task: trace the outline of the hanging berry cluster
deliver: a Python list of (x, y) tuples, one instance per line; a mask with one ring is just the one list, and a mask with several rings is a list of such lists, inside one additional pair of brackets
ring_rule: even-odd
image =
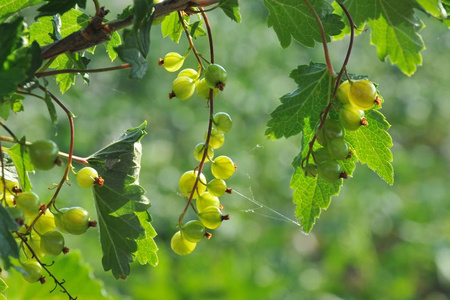
[[(164, 58), (159, 60), (158, 64), (170, 72), (176, 72), (180, 70), (192, 49), (198, 61), (198, 69), (187, 68), (180, 71), (172, 84), (172, 90), (169, 95), (169, 99), (176, 98), (182, 100), (186, 100), (192, 97), (195, 91), (200, 98), (208, 101), (209, 113), (209, 125), (203, 141), (194, 146), (193, 156), (200, 163), (195, 168), (184, 173), (179, 180), (179, 191), (182, 196), (188, 199), (184, 210), (180, 216), (178, 224), (179, 231), (174, 234), (171, 240), (171, 247), (176, 254), (183, 255), (190, 254), (195, 248), (197, 243), (204, 238), (210, 239), (211, 235), (206, 229), (217, 229), (223, 221), (229, 219), (229, 215), (221, 213), (223, 208), (218, 197), (231, 192), (225, 181), (233, 175), (236, 169), (235, 163), (227, 156), (222, 155), (215, 158), (215, 151), (224, 145), (225, 135), (232, 127), (232, 120), (228, 113), (222, 112), (214, 113), (214, 98), (225, 88), (227, 80), (227, 71), (220, 65), (214, 63), (214, 54), (212, 44), (210, 44), (211, 54), (211, 62), (205, 67), (201, 57), (197, 52), (187, 31), (187, 36), (190, 43), (190, 47), (184, 56), (174, 52), (167, 53)], [(208, 181), (202, 171), (205, 163), (211, 163), (211, 173), (215, 179)], [(190, 206), (197, 216), (199, 220), (183, 221), (185, 215)], [(212, 42), (211, 34), (206, 16), (203, 12), (211, 42)]]

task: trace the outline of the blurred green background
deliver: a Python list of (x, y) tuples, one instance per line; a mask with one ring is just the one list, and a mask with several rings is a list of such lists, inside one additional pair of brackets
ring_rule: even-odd
[[(61, 98), (76, 116), (75, 155), (87, 156), (114, 140), (126, 129), (148, 121), (148, 135), (143, 138), (142, 171), (140, 181), (152, 203), (151, 213), (156, 231), (160, 262), (156, 268), (133, 264), (132, 274), (126, 281), (116, 280), (102, 269), (100, 247), (96, 229), (77, 237), (67, 236), (67, 244), (72, 250), (80, 249), (83, 259), (93, 268), (93, 274), (104, 282), (105, 297), (123, 299), (413, 299), (440, 300), (450, 299), (450, 132), (450, 34), (445, 26), (422, 14), (426, 27), (421, 32), (427, 47), (423, 53), (423, 65), (411, 79), (402, 74), (396, 67), (378, 60), (375, 47), (370, 46), (370, 32), (364, 32), (358, 36), (348, 68), (350, 73), (365, 74), (378, 84), (385, 101), (382, 111), (392, 125), (395, 185), (389, 186), (364, 166), (358, 165), (353, 178), (346, 181), (340, 196), (333, 198), (330, 208), (324, 211), (310, 235), (304, 235), (299, 227), (262, 208), (236, 193), (223, 196), (222, 202), (232, 219), (213, 232), (212, 240), (201, 242), (190, 256), (179, 257), (170, 250), (170, 240), (185, 202), (177, 194), (179, 176), (196, 165), (191, 150), (202, 140), (207, 127), (208, 112), (205, 102), (196, 97), (188, 101), (168, 100), (174, 75), (157, 66), (156, 61), (170, 51), (185, 52), (187, 45), (183, 36), (179, 45), (161, 37), (160, 26), (153, 27), (148, 73), (142, 81), (129, 80), (127, 70), (91, 75), (91, 86), (79, 83)], [(242, 24), (232, 23), (220, 10), (209, 13), (215, 40), (216, 61), (227, 69), (229, 79), (226, 90), (217, 97), (215, 110), (228, 112), (233, 119), (233, 128), (226, 136), (225, 145), (216, 151), (216, 155), (228, 155), (238, 164), (238, 172), (227, 182), (234, 190), (269, 207), (287, 217), (295, 220), (289, 181), (293, 170), (290, 163), (299, 150), (300, 137), (273, 141), (266, 140), (264, 133), (269, 114), (279, 103), (278, 97), (295, 89), (295, 84), (287, 75), (298, 65), (324, 61), (322, 48), (308, 49), (294, 43), (287, 49), (282, 49), (273, 30), (266, 27), (267, 12), (260, 1), (241, 1)], [(25, 100), (25, 111), (7, 120), (18, 136), (26, 135), (27, 139), (52, 138), (66, 151), (68, 146), (68, 126), (63, 114), (56, 129), (50, 123), (46, 109), (39, 101), (31, 98)], [(59, 205), (82, 206), (95, 213), (91, 193), (74, 186), (62, 189)], [(51, 174), (39, 172), (32, 176), (35, 189), (44, 200), (53, 194), (47, 187), (58, 180), (62, 173)], [(330, 43), (331, 58), (336, 69), (342, 64), (348, 40)], [(111, 65), (100, 45), (90, 68)], [(206, 38), (195, 41), (200, 52), (208, 53)], [(123, 4), (107, 3), (113, 15), (120, 12)], [(185, 66), (195, 68), (195, 59), (190, 57)], [(48, 296), (63, 300), (65, 295), (54, 293)], [(19, 288), (11, 287), (11, 300)], [(70, 273), (61, 276), (70, 281)]]

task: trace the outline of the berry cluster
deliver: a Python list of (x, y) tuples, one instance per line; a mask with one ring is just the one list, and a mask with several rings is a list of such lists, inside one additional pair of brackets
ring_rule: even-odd
[[(194, 146), (193, 156), (200, 164), (196, 169), (185, 172), (179, 179), (179, 190), (181, 195), (188, 198), (188, 202), (179, 222), (179, 231), (174, 234), (171, 240), (171, 247), (176, 254), (183, 255), (190, 254), (195, 248), (197, 243), (205, 237), (209, 239), (212, 235), (205, 230), (219, 228), (223, 220), (228, 220), (229, 216), (222, 213), (223, 207), (218, 199), (226, 192), (230, 193), (232, 189), (228, 189), (225, 180), (231, 177), (236, 169), (235, 163), (227, 156), (214, 157), (214, 152), (224, 144), (225, 134), (232, 128), (232, 119), (226, 112), (219, 112), (211, 115), (212, 125), (205, 134), (204, 141)], [(175, 97), (181, 100), (189, 99), (196, 91), (200, 98), (212, 101), (217, 94), (225, 88), (227, 77), (226, 70), (220, 65), (211, 63), (205, 69), (199, 64), (199, 71), (190, 68), (182, 70), (173, 82), (169, 98)], [(184, 56), (174, 52), (170, 52), (158, 63), (168, 71), (173, 72), (178, 71), (182, 66), (189, 52)], [(192, 220), (183, 224), (183, 218), (187, 208), (195, 200), (194, 210), (199, 220)], [(211, 174), (215, 178), (208, 182), (205, 175), (201, 171), (205, 163), (211, 163)], [(211, 108), (212, 102), (208, 102)]]
[[(17, 241), (20, 245), (22, 256), (26, 261), (19, 260), (24, 271), (22, 274), (24, 279), (29, 282), (45, 282), (41, 260), (44, 256), (53, 257), (69, 251), (65, 244), (63, 233), (78, 235), (83, 234), (90, 227), (95, 227), (97, 223), (90, 220), (89, 213), (82, 207), (56, 208), (53, 200), (51, 208), (41, 203), (39, 196), (31, 191), (22, 191), (19, 187), (19, 183), (2, 178), (0, 181), (1, 203), (6, 209), (19, 226), (19, 230), (15, 232)], [(36, 170), (49, 170), (59, 162), (57, 145), (53, 141), (45, 140), (39, 140), (26, 147), (31, 161)], [(103, 186), (103, 181), (94, 168), (86, 167), (77, 172), (77, 183), (84, 188), (89, 188), (95, 185)]]
[(339, 161), (350, 158), (352, 153), (349, 149), (348, 145), (344, 138), (345, 130), (352, 131), (356, 131), (362, 126), (368, 126), (364, 111), (370, 110), (376, 104), (380, 105), (380, 99), (377, 95), (377, 90), (373, 83), (366, 79), (351, 81), (344, 81), (339, 87), (337, 91), (337, 97), (340, 101), (339, 116), (339, 120), (327, 119), (323, 124), (317, 134), (317, 141), (322, 147), (315, 150), (312, 154), (314, 160), (314, 164), (307, 164), (305, 171), (307, 176), (318, 176), (326, 181), (331, 183), (341, 178), (347, 178), (347, 174), (342, 169)]

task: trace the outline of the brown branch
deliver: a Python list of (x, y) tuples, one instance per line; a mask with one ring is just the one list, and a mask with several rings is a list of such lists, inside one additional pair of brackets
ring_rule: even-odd
[[(52, 58), (64, 53), (69, 52), (73, 53), (79, 51), (104, 43), (110, 40), (111, 33), (132, 25), (133, 23), (133, 14), (122, 20), (116, 20), (106, 24), (102, 22), (103, 18), (107, 13), (108, 11), (102, 8), (92, 20), (87, 27), (71, 34), (64, 38), (51, 44), (41, 47), (41, 57), (43, 60)], [(209, 0), (205, 1), (195, 0), (167, 0), (154, 5), (154, 11), (153, 15), (154, 19), (165, 16), (174, 11), (189, 11), (191, 7), (202, 7), (218, 3), (218, 0)]]

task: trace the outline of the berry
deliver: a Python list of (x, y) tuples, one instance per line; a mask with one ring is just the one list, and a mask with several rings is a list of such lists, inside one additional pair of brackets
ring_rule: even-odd
[(210, 88), (217, 88), (222, 91), (225, 86), (227, 79), (227, 74), (225, 69), (221, 66), (217, 64), (210, 64), (207, 68), (205, 72), (205, 78), (206, 82)]
[(219, 199), (219, 198), (213, 195), (208, 192), (205, 192), (201, 194), (200, 195), (196, 201), (196, 204), (197, 210), (199, 213), (203, 211), (206, 208), (212, 206), (218, 207), (220, 210), (221, 205)]
[(226, 182), (224, 180), (217, 178), (216, 178), (212, 180), (207, 184), (207, 189), (209, 193), (217, 197), (220, 197), (226, 192), (227, 188)]
[(339, 115), (340, 121), (342, 125), (346, 130), (353, 131), (357, 130), (361, 125), (365, 124), (367, 124), (363, 122), (364, 116), (364, 111), (356, 108), (351, 105), (344, 105), (340, 110)]
[(32, 192), (23, 192), (18, 195), (16, 199), (16, 203), (17, 207), (21, 209), (27, 217), (33, 217), (37, 215), (39, 211), (40, 207), (40, 203), (38, 195)]
[(328, 143), (327, 147), (331, 157), (336, 160), (341, 160), (346, 159), (349, 153), (349, 148), (347, 143), (342, 139), (333, 139), (328, 142)]
[(309, 163), (306, 167), (306, 168), (305, 172), (306, 176), (313, 177), (317, 176), (318, 170), (317, 166), (313, 164), (311, 164)]
[(49, 231), (41, 236), (40, 249), (47, 255), (52, 256), (56, 256), (60, 254), (63, 250), (65, 243), (63, 235), (59, 232), (57, 231)]
[(35, 142), (29, 146), (29, 153), (31, 162), (37, 170), (48, 170), (54, 167), (57, 159), (59, 150), (57, 144), (50, 140), (40, 140)]
[[(198, 143), (194, 149), (193, 154), (193, 155), (196, 160), (200, 162), (202, 159), (204, 154), (205, 146), (206, 146), (205, 143)], [(205, 157), (205, 162), (209, 162), (214, 156), (214, 151), (211, 146), (208, 146), (208, 149), (206, 159)]]
[(189, 68), (181, 71), (177, 76), (177, 77), (181, 77), (183, 76), (188, 77), (194, 80), (197, 80), (199, 75), (197, 71), (191, 68)]
[(168, 52), (162, 61), (162, 63), (165, 69), (170, 72), (175, 72), (179, 70), (182, 66), (184, 62), (185, 59), (186, 58), (175, 52)]
[(227, 216), (223, 216), (219, 208), (215, 206), (209, 206), (211, 207), (206, 207), (203, 211), (198, 214), (199, 218), (201, 222), (205, 227), (210, 229), (214, 229), (218, 228), (221, 224), (223, 220), (228, 218)]
[(341, 169), (340, 164), (333, 160), (332, 161), (328, 161), (324, 162), (318, 166), (318, 175), (326, 181), (332, 183), (336, 181), (340, 178), (341, 178)]
[[(186, 197), (189, 197), (191, 193), (198, 174), (198, 172), (193, 170), (185, 172), (180, 178), (179, 183), (179, 189), (181, 194)], [(202, 174), (200, 174), (199, 182), (198, 183), (196, 187), (196, 191), (193, 196), (193, 200), (194, 199), (198, 198), (199, 194), (201, 194), (206, 191), (206, 177)]]
[(89, 214), (84, 208), (78, 207), (73, 207), (69, 208), (63, 208), (57, 213), (55, 213), (55, 220), (56, 226), (60, 231), (69, 233), (75, 235), (79, 235), (85, 233), (90, 226), (89, 218)]
[(323, 163), (333, 160), (328, 151), (326, 148), (319, 148), (313, 152), (313, 157), (315, 162), (317, 166), (319, 166)]
[(40, 281), (41, 277), (42, 277), (43, 269), (41, 265), (35, 260), (31, 259), (21, 264), (23, 269), (25, 273), (26, 274), (22, 273), (22, 277), (27, 281), (31, 283), (34, 283)]
[[(220, 132), (215, 128), (213, 128), (211, 132), (210, 141), (209, 139), (209, 144), (213, 149), (217, 149), (221, 147), (224, 143), (225, 138), (224, 134)], [(205, 140), (206, 142), (207, 134), (207, 133), (205, 133)]]
[(337, 120), (327, 119), (324, 124), (323, 129), (322, 127), (323, 135), (326, 140), (337, 139), (342, 139), (344, 136), (344, 131), (342, 125)]
[(190, 98), (193, 94), (195, 90), (195, 82), (194, 80), (190, 78), (185, 76), (180, 76), (182, 77), (178, 77), (173, 81), (172, 88), (172, 92), (169, 97), (176, 97), (181, 100), (186, 100)]
[(339, 85), (336, 96), (343, 104), (348, 104), (349, 102), (349, 96), (348, 96), (350, 88), (350, 82), (347, 80), (345, 81)]
[[(34, 254), (40, 259), (46, 255), (41, 251), (40, 246), (40, 242), (41, 240), (39, 236), (40, 235), (34, 234), (32, 235), (31, 235), (27, 242), (29, 246), (33, 249)], [(33, 254), (26, 245), (23, 245), (23, 249), (26, 257), (28, 258), (32, 258), (33, 256)]]
[(89, 188), (93, 187), (95, 182), (95, 178), (98, 178), (98, 173), (94, 168), (90, 167), (84, 167), (76, 174), (77, 181), (79, 185), (80, 186), (84, 188)]
[(182, 236), (188, 241), (192, 243), (196, 243), (202, 240), (202, 239), (205, 235), (205, 227), (200, 221), (196, 220), (191, 220), (182, 226), (181, 231)]
[(45, 214), (41, 215), (34, 225), (34, 229), (41, 235), (51, 231), (55, 230), (56, 226), (55, 222), (55, 218), (54, 216), (50, 210), (46, 210)]
[(363, 80), (358, 80), (353, 82), (350, 87), (348, 95), (349, 95), (349, 101), (351, 105), (358, 109), (364, 110), (368, 110), (372, 108), (375, 103), (376, 97), (376, 88), (373, 83), (365, 79), (361, 79)]
[(232, 120), (230, 116), (227, 113), (223, 112), (217, 112), (213, 117), (213, 122), (218, 132), (225, 133), (229, 131), (231, 129), (232, 125)]
[(173, 236), (171, 240), (171, 247), (174, 252), (179, 255), (187, 255), (191, 253), (195, 248), (196, 247), (196, 243), (189, 242), (180, 231), (177, 231)]
[[(196, 88), (197, 94), (200, 98), (205, 99), (209, 99), (210, 91), (211, 88), (210, 88), (206, 82), (205, 78), (203, 78), (196, 83)], [(219, 91), (219, 89), (218, 88), (214, 88), (213, 91), (213, 97), (216, 97)]]
[(234, 173), (236, 169), (234, 162), (228, 157), (226, 156), (218, 156), (213, 162), (211, 166), (211, 171), (214, 177), (217, 178), (225, 180), (231, 177)]

